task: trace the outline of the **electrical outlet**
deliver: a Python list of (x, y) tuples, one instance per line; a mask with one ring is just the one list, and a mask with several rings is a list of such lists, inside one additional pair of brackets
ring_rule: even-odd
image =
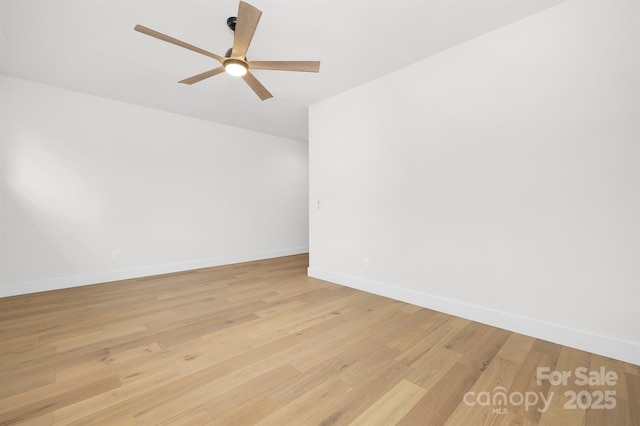
[(365, 270), (369, 269), (370, 265), (369, 258), (365, 257), (363, 259), (362, 266)]
[(112, 253), (112, 261), (120, 261), (120, 251), (118, 250), (114, 250)]

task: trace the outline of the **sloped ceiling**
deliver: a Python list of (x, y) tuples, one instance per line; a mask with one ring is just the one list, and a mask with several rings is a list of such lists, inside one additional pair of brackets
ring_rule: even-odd
[(241, 79), (222, 74), (191, 86), (176, 84), (179, 80), (218, 66), (215, 60), (133, 31), (138, 23), (221, 55), (231, 46), (233, 34), (226, 26), (227, 17), (237, 15), (237, 0), (0, 0), (0, 73), (15, 77), (161, 110), (302, 141), (307, 140), (309, 105), (354, 87), (554, 5), (562, 0), (248, 0), (264, 12), (247, 56), (251, 60), (321, 60), (320, 74), (255, 70), (255, 74), (275, 97), (262, 102)]

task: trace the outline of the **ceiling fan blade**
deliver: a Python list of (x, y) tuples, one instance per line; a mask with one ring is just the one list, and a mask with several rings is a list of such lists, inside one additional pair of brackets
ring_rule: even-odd
[(247, 51), (256, 29), (262, 13), (260, 10), (249, 4), (240, 0), (231, 56), (233, 58), (244, 60)]
[(261, 100), (265, 100), (273, 97), (273, 96), (250, 72), (245, 73), (242, 77), (244, 80), (260, 98)]
[(173, 44), (190, 50), (215, 59), (222, 63), (225, 59), (225, 58), (192, 45), (164, 34), (140, 25), (135, 25), (134, 30), (142, 33), (156, 38)]
[(252, 61), (248, 62), (250, 69), (276, 70), (287, 71), (312, 72), (319, 72), (320, 62), (318, 61)]
[(179, 83), (182, 83), (190, 85), (201, 81), (205, 79), (216, 75), (221, 73), (225, 71), (224, 67), (220, 65), (220, 67), (207, 71), (179, 81)]

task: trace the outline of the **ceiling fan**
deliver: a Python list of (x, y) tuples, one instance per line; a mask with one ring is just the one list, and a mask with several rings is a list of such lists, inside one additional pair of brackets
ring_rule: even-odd
[(261, 99), (265, 100), (273, 96), (257, 79), (250, 71), (254, 69), (311, 72), (319, 72), (320, 61), (247, 61), (246, 54), (258, 24), (262, 11), (243, 1), (239, 2), (238, 16), (228, 18), (227, 24), (234, 32), (233, 44), (224, 57), (140, 25), (136, 25), (134, 30), (212, 58), (217, 60), (222, 65), (218, 67), (179, 81), (178, 83), (193, 84), (226, 71), (230, 75), (241, 77)]

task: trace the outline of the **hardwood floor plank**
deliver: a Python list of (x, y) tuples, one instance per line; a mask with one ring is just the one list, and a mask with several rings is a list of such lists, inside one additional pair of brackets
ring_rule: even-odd
[(627, 386), (629, 408), (632, 424), (636, 425), (640, 425), (640, 376), (633, 374), (627, 373), (625, 378)]
[(473, 346), (475, 344), (482, 341), (485, 334), (490, 332), (490, 330), (480, 323), (472, 322), (463, 328), (452, 338), (447, 342), (445, 347), (448, 349), (463, 355), (467, 353)]
[(524, 361), (531, 350), (536, 340), (535, 338), (516, 333), (512, 333), (507, 340), (502, 346), (496, 356), (497, 357), (510, 361), (516, 364), (521, 365)]
[(625, 372), (633, 375), (640, 376), (640, 366), (638, 365), (631, 364), (627, 363), (624, 363)]
[(243, 398), (241, 405), (235, 408), (225, 410), (219, 415), (212, 416), (215, 420), (210, 424), (231, 426), (244, 425), (251, 425), (256, 424), (274, 412), (278, 408), (277, 404), (265, 396), (257, 396), (253, 398)]
[[(238, 420), (246, 415), (242, 412), (244, 407), (258, 404), (264, 411), (268, 407), (274, 408), (269, 413), (263, 412), (264, 417), (277, 408), (280, 404), (274, 403), (272, 399), (268, 399), (269, 403), (265, 405), (266, 401), (262, 400), (275, 390), (274, 383), (288, 383), (303, 376), (299, 371), (287, 364), (285, 364), (280, 367), (267, 372), (251, 380), (212, 398), (202, 404), (203, 408), (209, 413), (211, 417), (218, 420), (225, 419), (222, 423), (227, 422), (231, 422), (235, 419)], [(261, 420), (259, 416), (257, 420)]]
[(407, 414), (418, 402), (426, 393), (425, 389), (404, 379), (382, 397), (373, 403), (370, 407), (350, 424), (354, 426), (369, 426), (375, 424), (395, 424)]
[(419, 359), (411, 365), (415, 374), (410, 375), (410, 379), (422, 387), (426, 390), (430, 390), (435, 386), (456, 366), (463, 356), (444, 347), (437, 346), (432, 348)]
[(51, 396), (44, 396), (40, 398), (11, 398), (15, 408), (0, 412), (0, 424), (15, 424), (29, 420), (72, 404), (78, 401), (108, 392), (119, 387), (120, 383), (119, 379), (113, 375), (104, 379), (101, 379), (66, 390), (60, 392)]
[(124, 401), (136, 401), (152, 389), (157, 389), (177, 380), (177, 374), (168, 368), (156, 369), (149, 370), (129, 381), (122, 383), (122, 386), (109, 392), (94, 396), (56, 410), (54, 414), (54, 424), (75, 424), (79, 425), (88, 424), (135, 424), (133, 413), (121, 411), (117, 407)]
[[(434, 337), (434, 331), (440, 328), (441, 326), (450, 321), (450, 317), (430, 310), (424, 310), (425, 320), (413, 327), (407, 329), (386, 344), (389, 347), (393, 348), (402, 354), (403, 358), (408, 359), (412, 358), (407, 354), (415, 348), (424, 351), (429, 349), (428, 344), (423, 340), (429, 336), (434, 345), (442, 337), (436, 334)], [(416, 313), (421, 311), (412, 310), (410, 313)], [(407, 310), (400, 308), (403, 312), (407, 312)]]
[(509, 337), (511, 333), (501, 329), (493, 328), (482, 334), (481, 340), (475, 342), (463, 356), (462, 360), (472, 367), (481, 370), (479, 371), (484, 371), (504, 344)]
[[(576, 380), (575, 373), (575, 368), (590, 366), (590, 354), (573, 348), (562, 347), (555, 370), (561, 372), (567, 372), (572, 375), (567, 375), (567, 380), (554, 384), (549, 387), (549, 397), (551, 401), (548, 409), (539, 415), (537, 409), (531, 420), (537, 421), (543, 425), (548, 425), (569, 424), (578, 426), (586, 424), (586, 410), (579, 406), (579, 402), (582, 398), (577, 399), (573, 405), (571, 394), (576, 395), (583, 391), (587, 390), (587, 386), (579, 384)], [(534, 387), (533, 377), (531, 387)]]
[(309, 424), (317, 424), (351, 389), (349, 386), (335, 377), (331, 377), (328, 379), (279, 408), (273, 413), (257, 422), (256, 425), (267, 426), (278, 426), (290, 423), (292, 419), (302, 419)]
[(453, 413), (459, 404), (463, 403), (464, 394), (467, 392), (482, 372), (474, 368), (470, 367), (465, 363), (457, 363), (450, 368), (446, 372), (437, 383), (433, 385), (430, 389), (398, 423), (400, 425), (434, 425), (443, 424)]
[(51, 372), (41, 372), (33, 374), (21, 376), (20, 380), (5, 380), (0, 387), (0, 399), (6, 398), (10, 396), (22, 393), (44, 386), (54, 383), (56, 378), (56, 374)]
[(353, 421), (370, 407), (372, 401), (377, 401), (381, 398), (395, 386), (413, 373), (412, 368), (400, 362), (393, 360), (387, 360), (385, 364), (380, 364), (377, 369), (366, 377), (354, 382), (348, 383), (353, 389), (348, 392), (340, 401), (329, 410), (324, 413), (324, 417), (317, 422), (326, 426), (336, 424), (348, 424)]
[(447, 341), (449, 341), (453, 336), (459, 332), (459, 329), (450, 325), (451, 321), (446, 319), (444, 322), (438, 322), (429, 332), (425, 333), (425, 337), (415, 345), (399, 355), (397, 359), (409, 365), (413, 365), (418, 360), (424, 356), (432, 347), (444, 347)]
[(196, 408), (188, 410), (177, 415), (169, 419), (159, 422), (157, 426), (173, 426), (196, 425), (204, 425), (211, 424), (212, 419), (209, 415), (204, 409), (200, 407), (196, 407)]
[[(508, 405), (508, 400), (504, 401), (494, 400), (492, 396), (499, 392), (506, 394), (511, 387), (522, 365), (500, 357), (496, 357), (487, 367), (476, 382), (473, 385), (463, 399), (463, 403), (458, 406), (447, 420), (445, 425), (453, 426), (469, 424), (488, 425), (493, 423), (498, 415), (503, 416), (514, 410)], [(484, 392), (488, 392), (491, 397), (488, 401), (479, 396)], [(489, 402), (486, 406), (483, 404)]]

